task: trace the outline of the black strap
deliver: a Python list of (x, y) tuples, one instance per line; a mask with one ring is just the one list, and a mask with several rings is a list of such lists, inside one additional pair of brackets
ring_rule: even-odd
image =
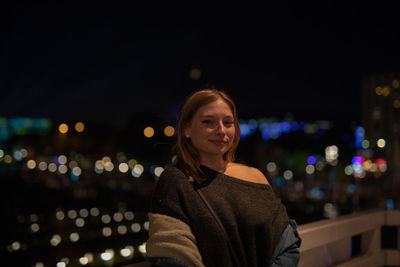
[(220, 220), (209, 203), (206, 199), (202, 192), (201, 192), (200, 188), (198, 188), (194, 191), (197, 191), (200, 197), (207, 207), (212, 215), (215, 219), (228, 244), (231, 254), (235, 262), (236, 266), (240, 267), (239, 261), (235, 252), (233, 248), (233, 246), (225, 229), (225, 228)]

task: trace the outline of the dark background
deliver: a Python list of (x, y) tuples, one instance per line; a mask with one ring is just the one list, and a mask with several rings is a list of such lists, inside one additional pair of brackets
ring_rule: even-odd
[[(133, 113), (151, 111), (173, 121), (186, 96), (195, 90), (212, 85), (229, 93), (238, 104), (239, 116), (247, 118), (276, 115), (292, 112), (296, 116), (314, 119), (360, 119), (362, 78), (371, 74), (396, 70), (400, 62), (398, 18), (393, 4), (341, 6), (332, 1), (316, 4), (283, 2), (279, 4), (250, 4), (215, 3), (208, 5), (202, 2), (176, 3), (154, 2), (147, 5), (130, 2), (88, 1), (75, 2), (65, 1), (3, 1), (1, 9), (0, 78), (1, 95), (0, 100), (1, 116), (25, 116), (72, 120), (95, 121), (124, 125)], [(190, 79), (190, 71), (196, 67), (202, 72), (199, 80)]]

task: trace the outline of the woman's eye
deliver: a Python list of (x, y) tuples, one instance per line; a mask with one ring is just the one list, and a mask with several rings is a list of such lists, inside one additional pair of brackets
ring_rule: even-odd
[(230, 126), (233, 124), (233, 121), (227, 121), (226, 120), (225, 125)]
[(203, 120), (202, 123), (209, 124), (213, 122), (210, 120)]

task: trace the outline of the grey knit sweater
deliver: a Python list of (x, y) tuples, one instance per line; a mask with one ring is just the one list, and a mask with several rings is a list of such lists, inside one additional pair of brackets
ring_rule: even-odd
[[(201, 186), (201, 190), (223, 224), (232, 243), (236, 254), (239, 259), (241, 266), (267, 266), (270, 261), (274, 249), (287, 225), (289, 220), (286, 210), (269, 185), (249, 182), (220, 173), (206, 167), (202, 166), (203, 176), (206, 180)], [(179, 168), (172, 166), (167, 166), (159, 179), (151, 204), (151, 213), (160, 214), (181, 220), (189, 226), (196, 240), (198, 248), (205, 266), (234, 266), (230, 253), (229, 248), (215, 220), (195, 190), (193, 184), (189, 182), (187, 177)]]

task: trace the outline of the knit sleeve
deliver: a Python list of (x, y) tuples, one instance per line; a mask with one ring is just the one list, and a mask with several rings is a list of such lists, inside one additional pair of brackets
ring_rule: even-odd
[[(158, 214), (149, 213), (149, 219), (150, 223), (149, 230), (149, 238), (146, 244), (147, 257), (156, 262), (158, 261), (160, 266), (164, 266), (161, 262), (160, 259), (164, 261), (169, 258), (171, 259), (178, 260), (188, 266), (204, 266), (200, 253), (196, 245), (196, 240), (189, 226), (183, 222), (179, 220), (169, 216)], [(171, 265), (164, 265), (169, 266)]]
[(152, 197), (150, 211), (151, 213), (166, 215), (177, 219), (189, 225), (189, 220), (184, 209), (185, 205), (184, 200), (184, 187), (188, 187), (189, 183), (186, 176), (178, 169), (172, 166), (167, 166), (163, 173), (161, 175), (159, 179)]
[(147, 257), (157, 261), (168, 259), (178, 260), (192, 266), (204, 266), (202, 262), (202, 258), (198, 249), (196, 239), (192, 232), (188, 217), (185, 211), (184, 196), (186, 190), (190, 185), (185, 175), (177, 168), (169, 166), (164, 171), (160, 177), (153, 195), (149, 215), (149, 238), (146, 244)]

